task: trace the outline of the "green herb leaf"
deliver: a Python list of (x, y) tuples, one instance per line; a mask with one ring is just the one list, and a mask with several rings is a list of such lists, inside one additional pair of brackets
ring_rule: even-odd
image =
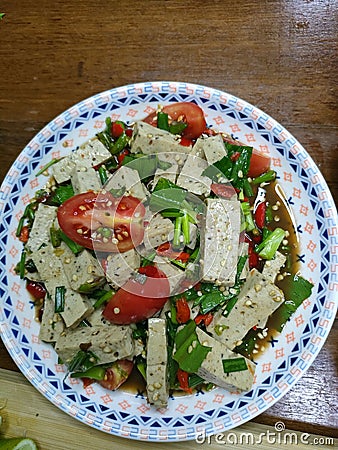
[(211, 293), (205, 294), (200, 297), (200, 310), (201, 314), (205, 314), (218, 307), (223, 304), (226, 300), (226, 299), (222, 292), (218, 290), (216, 291)]
[(88, 378), (98, 380), (103, 380), (106, 373), (106, 369), (105, 366), (94, 366), (84, 371), (80, 371), (74, 372), (71, 374), (71, 378)]
[(313, 284), (307, 280), (299, 276), (295, 275), (292, 277), (290, 277), (288, 282), (289, 284), (287, 291), (288, 293), (288, 297), (275, 312), (274, 314), (275, 318), (273, 322), (278, 323), (277, 331), (282, 331), (285, 324), (290, 317), (297, 309), (302, 303), (305, 299), (309, 298), (312, 292)]
[(165, 113), (161, 111), (160, 110), (157, 114), (157, 128), (164, 130), (169, 131), (169, 127), (168, 114)]
[(122, 161), (122, 165), (126, 166), (131, 169), (136, 170), (139, 174), (141, 180), (143, 181), (153, 176), (158, 168), (165, 170), (171, 167), (171, 164), (159, 160), (158, 156), (153, 154), (149, 155), (139, 154), (135, 154), (131, 155), (126, 155)]
[(74, 356), (68, 365), (68, 368), (69, 372), (84, 371), (97, 364), (98, 358), (93, 352), (88, 351), (86, 352), (82, 350), (79, 350)]
[(173, 358), (178, 364), (181, 369), (189, 373), (195, 373), (200, 367), (202, 363), (211, 349), (211, 347), (207, 347), (200, 344), (196, 332), (196, 325), (194, 321), (190, 321), (176, 334), (175, 341), (176, 347), (176, 351), (173, 356)]
[(63, 203), (70, 198), (74, 196), (74, 192), (73, 188), (71, 184), (66, 184), (68, 185), (63, 185), (56, 188), (56, 189), (53, 193), (48, 200), (47, 204), (54, 206), (59, 206)]
[(229, 180), (233, 186), (241, 190), (245, 189), (250, 195), (250, 188), (247, 183), (247, 179), (246, 179), (249, 168), (253, 147), (232, 144), (225, 142), (225, 147), (228, 154), (221, 159), (205, 169), (202, 175), (207, 176), (217, 183), (222, 176)]

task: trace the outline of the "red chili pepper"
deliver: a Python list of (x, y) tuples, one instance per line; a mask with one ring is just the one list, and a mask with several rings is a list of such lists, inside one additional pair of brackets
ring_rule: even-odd
[(160, 278), (159, 273), (159, 269), (158, 271), (157, 267), (151, 265), (147, 265), (149, 266), (140, 267), (138, 271), (140, 274), (144, 274), (148, 277), (155, 278)]
[(162, 256), (169, 252), (171, 252), (171, 246), (170, 242), (164, 242), (164, 243), (158, 246), (156, 251), (158, 255)]
[(26, 288), (31, 295), (37, 300), (42, 299), (44, 298), (46, 294), (46, 290), (44, 286), (40, 283), (32, 281), (27, 281), (26, 286)]
[(176, 302), (176, 319), (178, 323), (182, 324), (187, 322), (190, 318), (190, 310), (189, 306), (187, 302), (184, 298), (179, 298)]
[(23, 226), (20, 233), (19, 240), (24, 243), (27, 243), (29, 236), (29, 228), (27, 226)]
[(177, 380), (178, 378), (180, 388), (191, 395), (192, 391), (191, 387), (189, 387), (189, 373), (183, 370), (179, 369), (178, 368), (177, 375)]
[(254, 251), (254, 242), (246, 233), (245, 236), (245, 243), (246, 241), (249, 245), (248, 252), (248, 256), (249, 266), (250, 270), (254, 268), (256, 268), (257, 269), (259, 265), (259, 258), (258, 254)]
[(185, 252), (177, 252), (173, 250), (171, 245), (169, 242), (165, 242), (158, 247), (156, 251), (158, 256), (165, 256), (171, 259), (179, 260), (183, 262), (184, 264), (190, 258), (190, 254)]
[(128, 149), (124, 149), (117, 157), (119, 165), (121, 166), (123, 161), (125, 157), (126, 156), (130, 154), (130, 151)]
[(231, 155), (230, 159), (234, 162), (238, 160), (241, 154), (240, 152), (235, 152)]
[(255, 224), (256, 222), (257, 227), (261, 229), (265, 226), (266, 210), (266, 204), (267, 203), (263, 202), (258, 205), (254, 214)]
[(94, 379), (86, 377), (81, 378), (82, 380), (84, 389), (85, 389), (89, 386), (94, 383)]
[(115, 122), (113, 122), (111, 128), (111, 133), (114, 138), (117, 138), (122, 135), (124, 131), (124, 127), (119, 123)]
[(180, 145), (184, 146), (188, 146), (187, 147), (191, 145), (192, 145), (192, 140), (184, 137), (181, 137), (180, 141)]
[(205, 326), (207, 326), (212, 322), (213, 318), (213, 314), (209, 312), (209, 313), (204, 314), (200, 314), (196, 316), (194, 320), (197, 325), (201, 324), (203, 322)]

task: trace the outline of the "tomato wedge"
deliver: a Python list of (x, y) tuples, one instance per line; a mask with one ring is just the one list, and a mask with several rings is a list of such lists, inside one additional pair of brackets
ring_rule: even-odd
[(254, 178), (264, 173), (269, 170), (271, 162), (271, 158), (267, 155), (262, 153), (257, 150), (253, 149), (252, 155), (250, 160), (250, 164), (248, 174), (249, 177)]
[[(189, 102), (177, 102), (163, 107), (162, 111), (167, 114), (171, 120), (179, 122), (183, 122), (187, 124), (187, 126), (182, 133), (183, 136), (188, 139), (196, 139), (205, 131), (206, 127), (206, 122), (203, 110), (197, 105), (193, 103)], [(146, 117), (144, 121), (156, 127), (157, 125), (157, 113), (155, 112)]]
[(118, 198), (113, 197), (111, 193), (104, 191), (98, 194), (90, 191), (72, 197), (65, 201), (59, 208), (57, 214), (60, 227), (65, 234), (71, 239), (77, 243), (87, 248), (105, 252), (125, 252), (139, 245), (143, 240), (144, 233), (143, 220), (145, 213), (145, 209), (142, 203), (136, 198), (129, 196)]
[(162, 308), (168, 299), (170, 291), (169, 281), (164, 273), (155, 266), (148, 266), (139, 268), (139, 275), (127, 281), (115, 294), (106, 306), (103, 312), (103, 316), (108, 320), (115, 324), (127, 324), (140, 322), (152, 316)]
[(133, 362), (127, 359), (124, 359), (113, 362), (110, 368), (109, 366), (106, 370), (105, 376), (103, 380), (98, 380), (98, 383), (105, 388), (111, 390), (115, 390), (119, 388), (128, 378), (132, 371), (133, 367)]

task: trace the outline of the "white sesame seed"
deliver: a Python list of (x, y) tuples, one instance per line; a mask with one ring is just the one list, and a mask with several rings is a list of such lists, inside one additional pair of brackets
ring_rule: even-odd
[(254, 288), (256, 292), (257, 292), (261, 291), (262, 287), (261, 284), (257, 283), (258, 284), (255, 284)]

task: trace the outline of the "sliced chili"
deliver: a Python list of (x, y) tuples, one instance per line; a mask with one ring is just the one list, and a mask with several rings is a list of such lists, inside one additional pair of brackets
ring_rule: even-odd
[(177, 380), (178, 378), (180, 388), (191, 395), (192, 391), (191, 387), (189, 387), (189, 373), (183, 370), (179, 369), (178, 368), (177, 375)]
[(190, 318), (190, 309), (188, 304), (186, 300), (182, 297), (183, 298), (179, 298), (176, 302), (176, 312), (177, 310), (176, 318), (177, 322), (181, 324), (186, 323)]

